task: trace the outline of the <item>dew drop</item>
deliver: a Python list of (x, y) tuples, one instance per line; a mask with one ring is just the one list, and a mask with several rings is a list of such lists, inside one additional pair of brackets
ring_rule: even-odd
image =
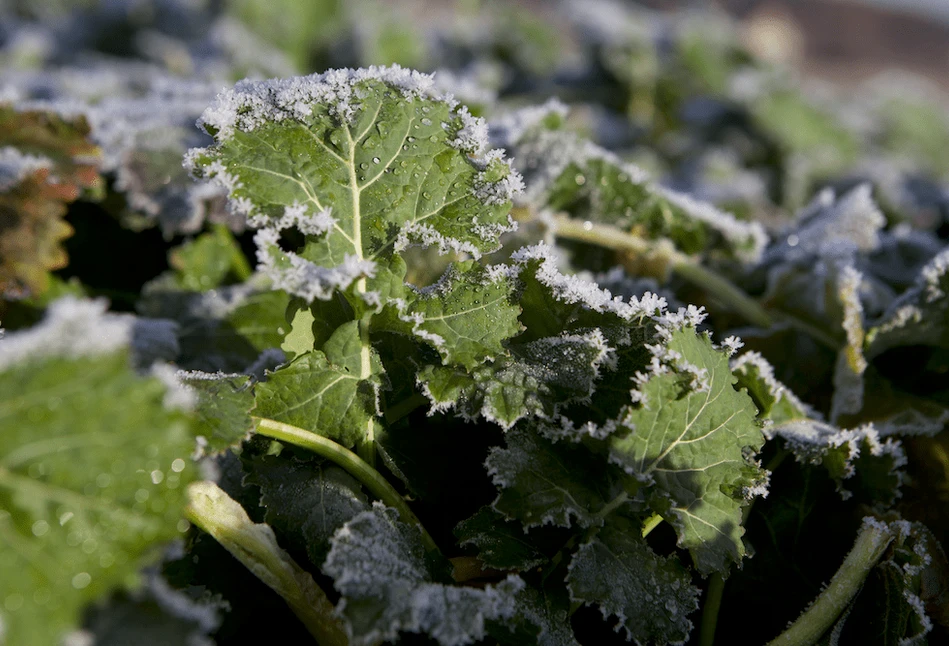
[(575, 179), (575, 183), (579, 186), (581, 186), (585, 184), (586, 180), (585, 176), (581, 174), (577, 174), (574, 179)]
[(433, 125), (431, 119), (425, 118), (424, 117), (421, 121), (422, 125), (429, 126)]
[(437, 143), (438, 139), (437, 136), (433, 135), (429, 138), (429, 140), (431, 143)]
[(594, 226), (592, 222), (590, 221), (585, 221), (583, 224), (583, 229), (586, 231), (590, 231), (592, 230)]
[(81, 572), (72, 577), (72, 585), (75, 589), (80, 590), (86, 588), (90, 584), (92, 579), (91, 575), (85, 572)]
[(175, 473), (180, 473), (186, 468), (186, 464), (184, 460), (180, 458), (176, 458), (172, 463), (171, 468)]
[(60, 526), (63, 526), (70, 520), (74, 517), (74, 512), (68, 511), (61, 514), (59, 518), (59, 522)]
[(793, 247), (799, 245), (800, 240), (798, 236), (794, 234), (792, 234), (787, 237), (787, 245)]
[(431, 195), (429, 192), (425, 191), (422, 195), (424, 199), (429, 200), (430, 200), (432, 196)]
[(137, 490), (134, 496), (136, 501), (140, 503), (143, 503), (149, 499), (149, 493), (147, 489), (142, 488), (142, 489)]
[(176, 528), (179, 533), (186, 533), (190, 528), (190, 523), (185, 519), (180, 519), (177, 523)]
[(360, 164), (359, 167), (364, 170), (368, 168), (368, 164), (364, 162)]
[(43, 520), (39, 520), (34, 522), (31, 529), (34, 536), (39, 537), (43, 536), (49, 531), (50, 527), (47, 521)]
[(381, 161), (379, 157), (373, 157), (372, 159), (373, 163), (377, 164)]
[(157, 469), (151, 472), (150, 475), (151, 481), (156, 485), (160, 484), (164, 479), (164, 473)]
[[(413, 143), (416, 141), (415, 137), (409, 136), (408, 138), (407, 136), (407, 140), (409, 143)], [(418, 127), (417, 124), (416, 127)]]

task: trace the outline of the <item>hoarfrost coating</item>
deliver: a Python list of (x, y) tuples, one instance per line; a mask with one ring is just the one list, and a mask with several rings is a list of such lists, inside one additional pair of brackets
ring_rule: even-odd
[(109, 354), (129, 347), (132, 337), (134, 317), (107, 313), (108, 305), (105, 300), (83, 300), (68, 296), (51, 303), (41, 323), (27, 330), (11, 332), (0, 340), (0, 371), (41, 359), (56, 357), (76, 358)]

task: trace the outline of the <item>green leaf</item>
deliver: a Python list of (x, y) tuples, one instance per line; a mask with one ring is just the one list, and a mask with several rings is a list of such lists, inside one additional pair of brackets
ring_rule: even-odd
[(646, 484), (645, 493), (650, 505), (677, 530), (680, 546), (689, 549), (700, 572), (722, 571), (746, 554), (742, 539), (742, 508), (754, 492), (760, 490), (763, 473), (747, 459), (746, 452), (761, 448), (764, 438), (755, 420), (756, 408), (747, 395), (734, 389), (735, 379), (730, 371), (726, 355), (714, 350), (707, 336), (697, 334), (690, 328), (672, 331), (665, 352), (674, 369), (653, 374), (640, 388), (642, 402), (631, 409), (621, 422), (626, 431), (611, 436), (610, 459)]
[(487, 506), (481, 508), (475, 515), (457, 525), (454, 532), (460, 546), (473, 545), (478, 549), (477, 557), (486, 567), (503, 570), (527, 570), (544, 564), (549, 560), (532, 542), (533, 537), (525, 533), (521, 524), (508, 521), (498, 512)]
[(660, 557), (654, 553), (633, 523), (615, 517), (596, 533), (595, 537), (578, 548), (570, 563), (567, 583), (572, 601), (599, 606), (604, 618), (614, 615), (619, 619), (615, 631), (625, 631), (626, 639), (639, 644), (683, 643), (693, 627), (688, 615), (697, 609), (700, 591), (691, 584), (691, 576), (676, 556)]
[(472, 262), (452, 264), (436, 284), (421, 290), (413, 290), (390, 305), (383, 320), (378, 323), (388, 329), (416, 337), (432, 346), (441, 356), (443, 364), (460, 366), (470, 371), (504, 353), (503, 342), (519, 333), (522, 329), (518, 319), (520, 311), (514, 297), (515, 284), (503, 274), (492, 276), (488, 270)]
[(249, 377), (245, 375), (233, 374), (193, 372), (179, 372), (178, 377), (179, 381), (197, 393), (197, 403), (195, 411), (198, 422), (197, 431), (207, 442), (206, 447), (211, 453), (220, 452), (237, 445), (253, 431), (253, 423), (249, 414), (254, 405), (254, 396)]
[(178, 288), (186, 291), (201, 292), (235, 282), (241, 282), (250, 276), (251, 272), (249, 265), (233, 235), (224, 225), (215, 225), (211, 232), (205, 233), (172, 250), (169, 254), (169, 263), (172, 268), (171, 278)]
[(501, 644), (515, 646), (531, 643), (547, 646), (579, 646), (570, 622), (570, 600), (566, 590), (562, 587), (549, 586), (539, 590), (531, 586), (526, 586), (515, 594), (515, 611), (512, 616), (490, 627), (491, 636)]
[[(320, 75), (262, 82), (244, 82), (221, 94), (200, 120), (216, 142), (211, 148), (193, 150), (187, 157), (195, 175), (212, 178), (228, 189), (232, 201), (258, 229), (258, 259), (280, 288), (309, 300), (329, 298), (335, 289), (350, 288), (371, 301), (377, 264), (409, 244), (435, 245), (444, 253), (452, 249), (478, 255), (498, 248), (498, 235), (510, 229), (510, 199), (522, 183), (499, 152), (487, 152), (485, 123), (433, 93), (431, 77), (394, 66), (359, 70), (332, 70)], [(306, 238), (299, 250), (282, 250), (278, 243), (281, 230), (297, 228)]]
[(248, 473), (245, 482), (259, 486), (261, 493), (261, 504), (266, 509), (265, 520), (274, 530), (284, 547), (296, 553), (306, 554), (314, 565), (321, 566), (329, 551), (331, 538), (334, 532), (359, 513), (368, 509), (369, 505), (360, 485), (351, 475), (332, 464), (298, 460), (289, 455), (271, 456), (249, 456), (241, 456)]
[(501, 491), (492, 507), (506, 517), (520, 520), (526, 528), (549, 524), (569, 528), (575, 523), (582, 527), (599, 526), (604, 520), (599, 514), (623, 490), (616, 473), (605, 467), (601, 458), (586, 448), (562, 442), (554, 443), (540, 436), (536, 430), (519, 428), (506, 433), (506, 447), (493, 449), (486, 462), (489, 473)]
[(213, 372), (242, 372), (257, 361), (263, 351), (278, 349), (289, 328), (285, 315), (289, 300), (288, 294), (281, 291), (271, 291), (262, 276), (256, 275), (247, 282), (199, 293), (180, 291), (159, 280), (146, 285), (137, 307), (140, 314), (147, 317), (171, 319), (178, 323), (180, 352), (176, 362), (183, 369)]
[(565, 212), (576, 219), (613, 225), (650, 241), (668, 241), (677, 249), (688, 254), (702, 253), (751, 263), (759, 260), (768, 238), (759, 223), (741, 221), (711, 205), (663, 187), (652, 181), (644, 171), (591, 142), (567, 131), (534, 129), (519, 141), (512, 142), (515, 157), (523, 163), (528, 187), (527, 200), (534, 208)]
[(818, 413), (802, 401), (788, 388), (776, 379), (772, 365), (758, 352), (750, 351), (744, 353), (731, 363), (731, 369), (737, 380), (738, 389), (745, 389), (758, 408), (758, 418), (779, 425), (790, 420), (816, 418)]
[(927, 345), (945, 349), (949, 347), (949, 283), (949, 250), (943, 250), (924, 266), (917, 278), (916, 284), (890, 305), (883, 317), (868, 331), (866, 340), (867, 356), (873, 358), (890, 349), (904, 346)]
[(515, 595), (525, 585), (518, 577), (512, 577), (483, 589), (448, 585), (438, 582), (445, 565), (431, 562), (425, 552), (418, 529), (399, 522), (395, 511), (375, 502), (371, 510), (360, 513), (335, 534), (330, 552), (322, 569), (335, 580), (335, 587), (343, 596), (337, 608), (347, 623), (353, 645), (361, 645), (396, 640), (401, 632), (427, 634), (443, 646), (459, 646), (477, 642), (486, 636), (486, 622), (510, 617), (515, 611)]
[[(379, 375), (382, 371), (382, 366), (375, 351), (363, 353), (358, 323), (352, 321), (337, 329), (321, 351), (313, 351), (299, 357), (289, 364), (270, 374), (267, 381), (257, 386), (255, 415), (294, 425), (331, 439), (347, 447), (351, 447), (371, 433), (375, 418), (379, 415), (378, 404)], [(369, 378), (362, 377), (364, 368), (368, 368)]]
[(0, 377), (0, 493), (0, 597), (5, 600), (0, 617), (9, 644), (59, 645), (67, 631), (77, 627), (83, 607), (113, 590), (136, 587), (140, 568), (159, 557), (161, 544), (181, 536), (186, 484), (196, 476), (190, 457), (195, 445), (195, 432), (185, 414), (165, 406), (167, 388), (159, 380), (135, 375), (124, 352), (70, 359), (53, 358), (3, 366)]
[(561, 407), (572, 402), (588, 400), (592, 393), (602, 365), (608, 358), (610, 349), (598, 329), (588, 333), (546, 338), (511, 347), (508, 356), (468, 372), (460, 368), (425, 366), (419, 373), (419, 382), (436, 411), (453, 409), (464, 418), (474, 419), (480, 416), (508, 429), (520, 419), (531, 416), (547, 419), (553, 418)]

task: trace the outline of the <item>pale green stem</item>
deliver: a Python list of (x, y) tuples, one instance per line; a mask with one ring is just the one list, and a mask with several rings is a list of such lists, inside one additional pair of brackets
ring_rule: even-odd
[(207, 481), (199, 481), (188, 485), (189, 503), (184, 512), (188, 520), (213, 537), (256, 576), (284, 599), (295, 614), (321, 646), (346, 646), (349, 642), (343, 626), (334, 613), (334, 607), (323, 590), (315, 582), (310, 574), (304, 570), (278, 545), (273, 531), (268, 525), (254, 523), (243, 508), (215, 484)]
[(375, 469), (353, 452), (327, 438), (288, 424), (269, 419), (255, 417), (257, 424), (256, 433), (309, 450), (334, 462), (352, 475), (361, 483), (377, 498), (387, 505), (396, 509), (404, 522), (416, 525), (420, 528), (424, 545), (430, 551), (439, 551), (430, 535), (412, 511), (405, 500), (391, 484)]
[(642, 535), (645, 539), (657, 526), (663, 522), (663, 518), (658, 514), (654, 514), (644, 521), (642, 531)]
[(887, 524), (865, 518), (853, 548), (847, 556), (839, 570), (835, 573), (829, 584), (806, 611), (780, 635), (768, 644), (768, 646), (809, 646), (816, 643), (820, 638), (834, 623), (859, 591), (870, 571), (876, 564), (894, 537), (894, 532)]
[(699, 646), (711, 646), (714, 642), (717, 625), (717, 621), (722, 601), (723, 593), (725, 585), (725, 580), (721, 574), (715, 572), (710, 578), (705, 600), (702, 610), (702, 614), (700, 626)]
[(705, 290), (727, 307), (755, 325), (765, 328), (771, 327), (773, 321), (763, 307), (727, 279), (707, 267), (701, 265), (687, 255), (677, 251), (671, 245), (655, 243), (612, 226), (589, 222), (584, 222), (564, 216), (556, 216), (553, 221), (555, 234), (566, 239), (590, 243), (598, 246), (615, 250), (631, 252), (641, 256), (658, 255), (664, 256), (674, 272), (687, 281)]

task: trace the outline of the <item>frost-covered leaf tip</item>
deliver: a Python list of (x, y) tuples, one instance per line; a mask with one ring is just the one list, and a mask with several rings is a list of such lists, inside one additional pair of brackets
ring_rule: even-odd
[[(380, 267), (396, 252), (415, 244), (436, 246), (440, 252), (466, 252), (476, 257), (499, 247), (499, 235), (515, 227), (509, 216), (511, 198), (522, 189), (522, 181), (501, 150), (489, 150), (485, 124), (449, 97), (436, 94), (431, 76), (394, 66), (331, 70), (322, 74), (261, 82), (244, 81), (219, 95), (198, 122), (217, 141), (212, 147), (189, 151), (185, 161), (196, 177), (211, 179), (228, 190), (231, 208), (247, 216), (252, 227), (257, 228), (258, 260), (277, 286), (306, 299), (328, 299), (335, 289), (345, 290), (355, 283), (358, 293), (373, 292), (372, 279), (387, 274)], [(301, 249), (281, 249), (281, 232), (293, 227), (306, 237)]]

